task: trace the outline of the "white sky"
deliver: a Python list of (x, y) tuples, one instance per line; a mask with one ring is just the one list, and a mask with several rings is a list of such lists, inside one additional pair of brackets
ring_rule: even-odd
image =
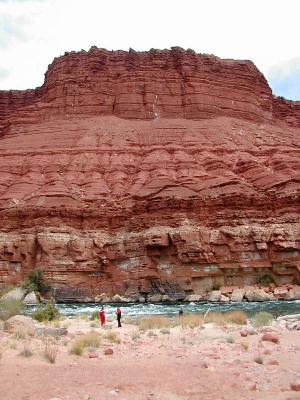
[(88, 49), (93, 45), (115, 50), (122, 49), (148, 50), (152, 48), (169, 48), (173, 46), (191, 48), (200, 53), (214, 54), (222, 58), (251, 59), (266, 76), (275, 94), (300, 100), (300, 0), (115, 0), (0, 0), (0, 89), (23, 89), (36, 87), (42, 84), (47, 67), (55, 57), (72, 50)]

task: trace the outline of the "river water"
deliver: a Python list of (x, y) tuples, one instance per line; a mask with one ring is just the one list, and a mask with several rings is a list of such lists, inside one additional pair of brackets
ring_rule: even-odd
[[(224, 312), (238, 310), (244, 311), (250, 317), (256, 313), (262, 311), (270, 312), (275, 317), (283, 315), (300, 313), (300, 300), (292, 301), (255, 302), (229, 303), (210, 303), (206, 302), (188, 303), (173, 303), (139, 304), (135, 303), (117, 304), (110, 303), (104, 305), (105, 312), (108, 318), (114, 315), (118, 305), (122, 310), (123, 316), (136, 317), (141, 317), (155, 315), (173, 316), (178, 314), (179, 307), (182, 307), (185, 314), (190, 313), (204, 313), (208, 310), (218, 312)], [(62, 315), (72, 317), (83, 314), (90, 315), (95, 312), (100, 310), (102, 304), (96, 303), (58, 303), (57, 307)], [(36, 308), (29, 305), (27, 310), (29, 314)]]

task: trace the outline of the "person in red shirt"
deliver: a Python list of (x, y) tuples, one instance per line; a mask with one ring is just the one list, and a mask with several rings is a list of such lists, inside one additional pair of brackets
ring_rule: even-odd
[(103, 307), (102, 307), (99, 314), (99, 318), (100, 320), (101, 326), (105, 325), (105, 312)]
[(121, 319), (122, 313), (120, 308), (117, 308), (116, 316), (117, 314), (118, 327), (119, 327), (123, 326), (121, 324)]

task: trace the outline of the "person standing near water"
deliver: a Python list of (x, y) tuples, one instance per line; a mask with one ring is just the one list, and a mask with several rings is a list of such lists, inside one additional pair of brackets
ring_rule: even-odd
[(100, 311), (99, 316), (99, 317), (101, 325), (102, 326), (106, 325), (105, 324), (105, 313), (103, 305)]
[(183, 315), (183, 309), (181, 306), (178, 313), (180, 317), (181, 316)]
[(116, 312), (118, 324), (118, 328), (119, 327), (123, 326), (121, 324), (121, 319), (122, 313), (120, 308), (118, 307)]

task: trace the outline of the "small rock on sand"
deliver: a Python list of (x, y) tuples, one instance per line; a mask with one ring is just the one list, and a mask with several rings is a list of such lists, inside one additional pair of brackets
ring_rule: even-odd
[(290, 386), (291, 390), (296, 391), (300, 391), (300, 380), (292, 382), (291, 381)]
[(21, 315), (17, 315), (8, 319), (4, 324), (4, 330), (10, 333), (14, 333), (18, 331), (18, 330), (22, 330), (25, 334), (32, 336), (35, 334), (35, 327), (34, 325), (31, 317)]
[(270, 365), (279, 365), (279, 362), (277, 360), (271, 359), (273, 360), (269, 360), (267, 364)]
[(278, 343), (279, 341), (279, 336), (274, 333), (268, 332), (270, 333), (265, 333), (262, 337), (262, 341), (268, 341), (274, 343)]
[(113, 353), (113, 349), (109, 348), (104, 350), (104, 355), (112, 355)]
[(90, 353), (89, 356), (89, 358), (98, 358), (99, 357), (98, 353)]

